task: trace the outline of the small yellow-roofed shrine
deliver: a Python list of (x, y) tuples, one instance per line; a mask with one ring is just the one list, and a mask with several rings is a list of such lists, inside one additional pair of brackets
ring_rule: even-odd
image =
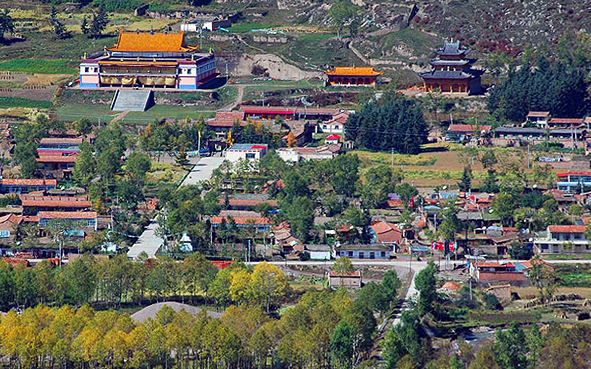
[(117, 44), (113, 47), (106, 49), (110, 51), (120, 51), (155, 52), (190, 52), (198, 50), (198, 46), (189, 46), (185, 45), (184, 36), (184, 32), (176, 33), (132, 32), (120, 30), (119, 36)]
[(375, 85), (377, 77), (383, 74), (383, 72), (375, 71), (373, 67), (334, 67), (333, 69), (325, 71), (328, 78), (328, 83), (331, 85)]

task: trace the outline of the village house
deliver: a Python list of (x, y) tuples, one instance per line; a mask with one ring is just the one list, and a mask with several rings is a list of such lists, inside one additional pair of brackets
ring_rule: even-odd
[(333, 255), (335, 258), (340, 257), (346, 257), (352, 259), (380, 259), (387, 260), (391, 258), (392, 247), (386, 244), (380, 244), (362, 245), (357, 245), (347, 244), (336, 246), (333, 251)]
[(534, 253), (539, 254), (566, 253), (573, 253), (584, 254), (591, 253), (591, 244), (585, 237), (585, 225), (549, 225), (545, 232), (538, 232), (537, 236), (534, 240)]
[(479, 126), (467, 124), (450, 124), (446, 133), (445, 137), (446, 141), (459, 142), (465, 140), (469, 140), (473, 137), (477, 135), (483, 136), (489, 134), (491, 129), (491, 125), (483, 125)]
[(387, 222), (382, 221), (374, 224), (370, 227), (370, 232), (372, 236), (372, 243), (381, 244), (387, 247), (391, 250), (396, 253), (404, 238), (403, 233), (395, 224)]
[(316, 126), (316, 133), (339, 134), (344, 136), (345, 130), (345, 125), (348, 119), (350, 112), (342, 110), (336, 114), (329, 120), (325, 122), (319, 122)]
[(76, 212), (68, 211), (64, 212), (56, 211), (41, 211), (38, 213), (39, 225), (40, 228), (46, 228), (49, 223), (54, 220), (63, 220), (75, 223), (73, 230), (68, 230), (73, 232), (78, 230), (82, 231), (85, 229), (91, 229), (95, 231), (98, 229), (98, 214), (92, 211)]
[(530, 285), (528, 278), (523, 270), (519, 271), (513, 263), (505, 263), (503, 264), (495, 262), (472, 260), (469, 263), (469, 273), (471, 277), (475, 279), (478, 283), (492, 285), (501, 283), (522, 287)]
[(225, 112), (217, 111), (215, 118), (209, 119), (205, 122), (206, 127), (213, 131), (218, 138), (225, 139), (228, 133), (236, 123), (242, 126), (246, 126), (245, 115), (243, 111), (239, 111)]
[(502, 303), (510, 302), (511, 300), (511, 285), (509, 284), (503, 284), (501, 285), (497, 285), (491, 286), (485, 290), (487, 294), (488, 293), (493, 295)]
[(75, 155), (79, 153), (80, 149), (79, 146), (83, 143), (83, 138), (57, 138), (47, 137), (41, 139), (39, 143), (37, 151), (39, 155)]
[(227, 210), (250, 211), (255, 210), (256, 206), (263, 203), (267, 204), (272, 208), (276, 208), (278, 205), (276, 200), (270, 199), (267, 194), (234, 194), (231, 196), (226, 197), (222, 196), (219, 201), (219, 205), (224, 209)]
[(14, 244), (15, 238), (17, 231), (17, 227), (22, 223), (22, 217), (14, 214), (8, 214), (0, 217), (0, 246), (10, 247)]
[(296, 120), (305, 120), (328, 121), (341, 111), (340, 109), (328, 108), (321, 108), (299, 107), (289, 106), (285, 107), (269, 106), (258, 106), (242, 105), (239, 110), (245, 113), (245, 118), (271, 120), (281, 119), (285, 121)]
[(19, 197), (21, 201), (23, 209), (23, 213), (27, 215), (36, 215), (38, 211), (74, 211), (87, 210), (91, 208), (92, 204), (86, 196), (79, 197), (65, 196), (47, 196), (31, 194), (21, 194)]
[(557, 173), (557, 189), (566, 193), (578, 192), (586, 187), (591, 187), (591, 171), (578, 171), (576, 172), (569, 172)]
[(305, 250), (309, 253), (311, 261), (312, 260), (329, 260), (331, 259), (332, 251), (331, 247), (328, 245), (324, 245), (318, 244), (320, 245), (313, 244), (315, 245), (305, 245)]
[(69, 179), (72, 175), (77, 157), (77, 155), (73, 154), (62, 155), (56, 154), (47, 155), (45, 154), (40, 154), (36, 161), (41, 165), (40, 170), (44, 177), (48, 178)]
[(268, 145), (266, 144), (233, 144), (232, 146), (226, 149), (224, 153), (225, 159), (233, 163), (237, 162), (240, 160), (259, 160), (267, 153)]
[(551, 129), (564, 128), (580, 128), (583, 124), (583, 119), (581, 118), (559, 118), (553, 117), (548, 121), (547, 126), (547, 128)]
[(35, 191), (41, 191), (45, 192), (57, 188), (57, 181), (54, 179), (0, 179), (0, 193), (6, 194), (7, 193), (27, 193)]
[(287, 255), (295, 253), (303, 252), (305, 248), (304, 244), (296, 237), (292, 234), (290, 225), (286, 222), (282, 222), (282, 223), (276, 226), (271, 226), (271, 235), (274, 240), (275, 247), (284, 255)]
[(527, 117), (526, 115), (526, 120), (525, 125), (533, 125), (537, 127), (538, 128), (543, 129), (547, 128), (548, 123), (550, 119), (550, 112), (548, 111), (529, 111)]
[(337, 273), (333, 271), (329, 271), (329, 286), (335, 288), (347, 288), (356, 289), (362, 287), (362, 279), (360, 271), (356, 271), (351, 273)]
[(342, 138), (338, 135), (336, 134), (332, 134), (324, 138), (326, 144), (329, 145), (336, 145), (340, 143), (341, 139)]
[(325, 160), (332, 159), (340, 153), (341, 145), (324, 145), (316, 147), (305, 147), (283, 148), (277, 149), (276, 152), (282, 160), (289, 162), (298, 162), (302, 160)]
[(526, 127), (507, 127), (503, 126), (493, 130), (493, 136), (490, 142), (493, 146), (508, 147), (515, 147), (524, 146), (530, 144), (536, 144), (548, 141), (560, 143), (567, 148), (573, 148), (573, 145), (579, 145), (582, 147), (587, 135), (586, 131), (579, 129), (572, 128), (550, 129), (552, 130), (538, 128)]
[(271, 220), (265, 217), (255, 216), (250, 216), (246, 217), (240, 216), (233, 217), (229, 216), (214, 216), (209, 219), (212, 227), (215, 231), (223, 227), (228, 227), (230, 224), (232, 219), (234, 225), (238, 228), (249, 228), (253, 230), (258, 233), (269, 232), (271, 225)]

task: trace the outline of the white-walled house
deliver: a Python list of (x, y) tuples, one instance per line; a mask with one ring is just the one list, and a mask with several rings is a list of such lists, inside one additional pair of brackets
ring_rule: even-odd
[(260, 160), (266, 153), (269, 147), (265, 144), (234, 144), (229, 148), (225, 150), (225, 159), (233, 163), (237, 162), (242, 159), (243, 160)]

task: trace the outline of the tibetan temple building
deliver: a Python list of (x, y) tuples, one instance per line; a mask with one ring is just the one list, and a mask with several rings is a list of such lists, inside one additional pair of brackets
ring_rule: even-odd
[(382, 72), (375, 71), (373, 67), (334, 67), (333, 69), (326, 71), (329, 85), (346, 86), (355, 85), (359, 86), (366, 85), (375, 85), (377, 77), (383, 74)]
[(196, 90), (199, 85), (217, 76), (215, 56), (211, 53), (197, 53), (198, 46), (189, 46), (185, 44), (184, 33), (126, 32), (121, 30), (116, 46), (105, 49), (104, 53), (92, 58), (84, 58), (80, 65), (80, 88), (118, 87), (169, 88)]
[(419, 74), (425, 83), (423, 87), (426, 92), (438, 91), (442, 92), (461, 93), (477, 94), (481, 93), (481, 82), (480, 77), (483, 71), (471, 69), (472, 64), (478, 59), (469, 59), (465, 56), (469, 53), (469, 50), (460, 48), (460, 41), (452, 42), (445, 41), (443, 48), (436, 50), (437, 57), (429, 62), (433, 69), (429, 72)]

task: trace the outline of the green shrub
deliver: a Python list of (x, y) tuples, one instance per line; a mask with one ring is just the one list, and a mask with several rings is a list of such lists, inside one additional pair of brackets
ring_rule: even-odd
[(144, 4), (144, 2), (140, 0), (93, 0), (93, 4), (100, 7), (102, 4), (107, 12), (112, 12), (120, 10), (132, 10)]
[(501, 304), (495, 295), (490, 293), (486, 293), (483, 297), (483, 301), (486, 308), (486, 309), (491, 310), (502, 310), (503, 308)]
[(52, 60), (40, 59), (34, 59), (26, 58), (24, 59), (16, 59), (0, 62), (0, 71), (10, 71), (28, 73), (55, 74), (75, 74), (79, 69), (69, 66), (69, 61), (65, 59), (56, 59)]

